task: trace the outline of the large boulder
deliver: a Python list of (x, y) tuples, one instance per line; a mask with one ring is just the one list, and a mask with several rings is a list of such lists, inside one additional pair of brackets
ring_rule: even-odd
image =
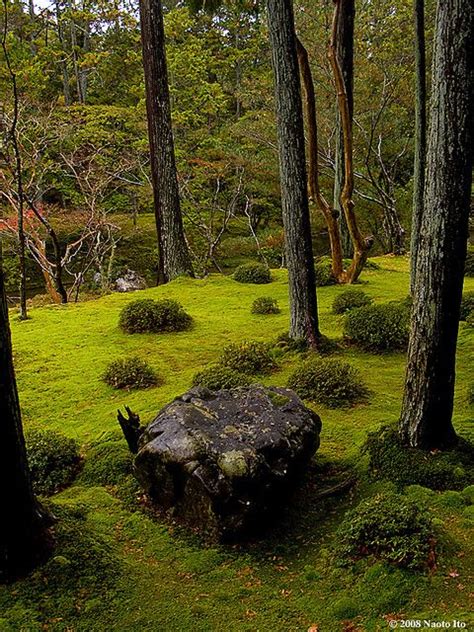
[(135, 464), (135, 474), (148, 495), (163, 508), (172, 509), (175, 516), (219, 539), (231, 539), (250, 532), (270, 515), (272, 510), (279, 506), (298, 482), (307, 464), (319, 446), (320, 417), (304, 406), (295, 393), (287, 389), (251, 386), (243, 388), (213, 392), (203, 388), (192, 389), (162, 409), (140, 436)]

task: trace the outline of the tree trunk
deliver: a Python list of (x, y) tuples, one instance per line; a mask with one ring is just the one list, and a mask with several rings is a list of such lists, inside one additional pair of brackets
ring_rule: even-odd
[(438, 0), (433, 67), (431, 118), (427, 158), (426, 185), (418, 253), (404, 398), (400, 422), (400, 431), (403, 438), (409, 445), (429, 449), (450, 447), (456, 440), (452, 419), (455, 377), (456, 348), (467, 239), (472, 172), (473, 49), (474, 6), (471, 0)]
[(159, 268), (158, 283), (166, 282), (182, 274), (193, 275), (191, 260), (184, 234), (175, 161), (165, 47), (165, 38), (161, 0), (140, 0), (140, 13), (148, 124), (151, 159), (151, 166), (154, 195), (155, 213), (159, 250)]
[(305, 144), (302, 107), (292, 1), (284, 0), (267, 0), (269, 29), (275, 82), (275, 88), (283, 217), (286, 246), (286, 260), (289, 278), (290, 309), (291, 313), (290, 334), (292, 338), (306, 340), (310, 346), (316, 347), (321, 335), (319, 331), (314, 267), (308, 199), (305, 157)]
[(414, 292), (421, 221), (423, 209), (423, 202), (425, 182), (426, 152), (426, 65), (425, 32), (424, 0), (414, 0), (415, 41), (415, 144), (413, 205), (411, 233), (411, 269), (410, 284), (411, 292)]
[(6, 299), (0, 249), (0, 478), (2, 482), (0, 496), (0, 505), (2, 509), (2, 518), (0, 522), (0, 580), (6, 580), (15, 577), (31, 568), (39, 559), (45, 548), (45, 517), (35, 499), (32, 490), (22, 428), (20, 409), (12, 359), (12, 352), (7, 303)]
[[(354, 43), (355, 0), (347, 0), (341, 4), (336, 27), (336, 53), (338, 57), (345, 86), (347, 96), (350, 121), (352, 127), (353, 113), (353, 67)], [(343, 256), (348, 258), (352, 257), (353, 251), (350, 235), (341, 204), (341, 196), (344, 185), (345, 170), (344, 161), (344, 142), (341, 116), (338, 106), (336, 112), (337, 119), (335, 155), (334, 207), (339, 213)]]
[(342, 251), (340, 229), (337, 215), (327, 202), (321, 191), (319, 183), (318, 136), (315, 90), (307, 51), (299, 39), (297, 39), (297, 54), (301, 74), (306, 105), (306, 114), (308, 133), (308, 185), (310, 196), (324, 216), (328, 230), (331, 253), (333, 275), (338, 281), (342, 281), (343, 271)]

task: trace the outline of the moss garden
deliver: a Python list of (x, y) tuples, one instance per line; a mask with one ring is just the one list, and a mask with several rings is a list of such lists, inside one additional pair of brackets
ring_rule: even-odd
[[(195, 384), (236, 385), (256, 382), (271, 386), (285, 386), (304, 363), (311, 362), (311, 353), (284, 343), (289, 315), (286, 270), (248, 270), (238, 279), (215, 274), (203, 280), (180, 279), (130, 295), (111, 294), (91, 302), (34, 308), (27, 322), (11, 318), (16, 370), (30, 455), (35, 464), (36, 488), (57, 520), (54, 527), (56, 547), (51, 558), (26, 578), (0, 588), (0, 632), (81, 631), (219, 632), (228, 629), (246, 632), (373, 632), (389, 630), (388, 620), (463, 621), (465, 630), (473, 630), (472, 597), (474, 493), (470, 442), (474, 442), (472, 383), (474, 360), (474, 328), (460, 322), (454, 425), (464, 441), (457, 456), (420, 455), (414, 450), (398, 461), (397, 437), (392, 430), (399, 416), (404, 375), (406, 333), (401, 315), (387, 345), (375, 333), (372, 341), (358, 341), (357, 309), (368, 310), (375, 324), (374, 306), (404, 301), (408, 293), (409, 261), (403, 257), (377, 257), (376, 264), (363, 272), (355, 306), (345, 288), (334, 285), (318, 288), (321, 329), (332, 343), (325, 363), (351, 369), (357, 394), (344, 393), (343, 405), (324, 395), (305, 400), (322, 418), (321, 445), (289, 507), (283, 509), (261, 538), (234, 545), (214, 545), (149, 507), (133, 477), (131, 457), (116, 421), (116, 411), (127, 405), (148, 423), (162, 406)], [(142, 307), (168, 307), (180, 326), (150, 327), (155, 333), (126, 333), (118, 322), (125, 307), (138, 298)], [(41, 441), (47, 431), (66, 436), (68, 474), (61, 475), (62, 457), (47, 453)], [(103, 380), (112, 362), (131, 357), (135, 364), (127, 369), (125, 388), (114, 388), (120, 379)], [(270, 317), (251, 310), (255, 302), (264, 304), (268, 297), (280, 309)], [(133, 376), (137, 366), (155, 378), (133, 385)], [(344, 305), (350, 303), (348, 314), (333, 313), (333, 303)], [(474, 291), (474, 278), (465, 278), (465, 292)], [(417, 473), (413, 482), (406, 472)]]

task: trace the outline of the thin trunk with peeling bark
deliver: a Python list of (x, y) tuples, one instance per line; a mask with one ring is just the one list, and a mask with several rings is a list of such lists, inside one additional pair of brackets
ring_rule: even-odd
[(344, 183), (340, 198), (342, 207), (353, 247), (353, 256), (351, 265), (345, 274), (345, 282), (352, 283), (357, 280), (366, 262), (369, 250), (373, 242), (372, 238), (364, 239), (358, 227), (354, 210), (353, 193), (354, 188), (352, 120), (346, 87), (337, 50), (337, 27), (343, 2), (336, 0), (330, 41), (328, 49), (328, 55), (334, 76), (343, 135), (344, 157)]
[(156, 222), (159, 250), (159, 266), (158, 283), (164, 283), (182, 274), (194, 275), (188, 247), (184, 235), (175, 160), (165, 46), (165, 38), (161, 0), (140, 0), (140, 16), (149, 136)]
[[(336, 40), (337, 53), (346, 90), (350, 120), (352, 126), (353, 112), (353, 72), (355, 5), (355, 0), (346, 0), (341, 4), (336, 27), (337, 31)], [(340, 112), (337, 106), (337, 119), (335, 157), (334, 204), (334, 208), (339, 211), (340, 219), (341, 240), (344, 257), (352, 257), (353, 251), (350, 236), (341, 203), (341, 196), (344, 184), (344, 174), (345, 170), (344, 159), (344, 139)]]
[(431, 115), (427, 157), (426, 185), (418, 251), (405, 388), (400, 423), (400, 432), (406, 444), (427, 449), (441, 449), (450, 447), (456, 440), (452, 419), (455, 377), (456, 348), (467, 239), (472, 175), (472, 148), (473, 136), (472, 123), (473, 93), (473, 51), (474, 6), (471, 0), (438, 0), (433, 67)]
[(28, 570), (38, 561), (45, 548), (45, 539), (46, 518), (34, 497), (31, 484), (23, 434), (20, 410), (13, 365), (11, 339), (3, 272), (1, 264), (1, 245), (0, 247), (0, 479), (2, 483), (0, 487), (0, 505), (2, 509), (2, 518), (0, 522), (0, 581), (13, 578)]
[(425, 182), (426, 150), (426, 64), (425, 31), (424, 0), (414, 0), (415, 42), (415, 143), (414, 176), (414, 185), (411, 239), (411, 272), (410, 283), (411, 291), (414, 291), (421, 223)]
[(282, 201), (286, 248), (286, 263), (288, 269), (291, 319), (290, 324), (290, 336), (295, 339), (304, 339), (311, 347), (317, 347), (320, 337), (317, 309), (314, 264), (311, 235), (307, 183), (303, 116), (292, 3), (287, 0), (267, 0), (268, 18), (274, 75), (276, 104)]
[(328, 230), (330, 243), (333, 275), (337, 280), (341, 280), (343, 275), (343, 265), (340, 229), (337, 215), (327, 202), (321, 191), (319, 180), (318, 135), (316, 99), (312, 74), (307, 51), (301, 42), (297, 37), (297, 52), (306, 106), (306, 114), (308, 134), (308, 185), (310, 196), (324, 216)]

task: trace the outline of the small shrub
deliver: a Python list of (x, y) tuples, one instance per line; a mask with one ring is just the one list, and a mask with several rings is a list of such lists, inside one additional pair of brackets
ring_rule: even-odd
[(138, 299), (125, 306), (121, 312), (119, 324), (123, 331), (127, 333), (151, 333), (181, 331), (187, 329), (191, 325), (192, 319), (184, 310), (180, 303), (176, 301), (168, 299), (159, 300), (147, 299)]
[(308, 350), (308, 343), (304, 338), (300, 338), (296, 339), (291, 337), (288, 332), (281, 332), (277, 337), (274, 347), (276, 350), (284, 353), (287, 352), (295, 352), (300, 353), (304, 352)]
[(78, 445), (74, 440), (52, 431), (40, 430), (29, 430), (25, 436), (28, 460), (34, 492), (43, 495), (51, 495), (62, 489), (71, 483), (79, 470), (80, 462), (80, 457)]
[(427, 568), (433, 557), (435, 543), (432, 524), (428, 515), (414, 501), (396, 493), (385, 492), (361, 502), (356, 508), (346, 513), (342, 524), (338, 531), (340, 553), (344, 560), (355, 560), (368, 556), (402, 567), (417, 569)]
[(136, 356), (117, 360), (110, 363), (103, 375), (103, 379), (107, 384), (116, 389), (135, 389), (146, 388), (157, 385), (159, 381), (157, 375), (149, 365), (143, 360)]
[(474, 291), (463, 293), (460, 311), (460, 320), (466, 320), (469, 314), (474, 311)]
[(263, 284), (267, 284), (271, 282), (271, 276), (269, 268), (265, 264), (254, 262), (240, 265), (236, 269), (233, 275), (233, 279), (241, 283)]
[(336, 284), (336, 280), (333, 274), (332, 269), (332, 264), (330, 258), (325, 257), (318, 260), (315, 264), (315, 271), (316, 287), (322, 287)]
[(248, 385), (252, 382), (247, 375), (233, 369), (219, 365), (213, 365), (199, 372), (193, 377), (193, 386), (202, 386), (213, 391), (224, 389), (230, 389)]
[(357, 344), (364, 349), (371, 351), (386, 351), (402, 349), (406, 349), (408, 343), (409, 329), (409, 312), (405, 306), (394, 303), (379, 305), (369, 305), (352, 310), (347, 313), (344, 326), (344, 335), (348, 340)]
[(275, 362), (271, 352), (271, 347), (263, 342), (251, 341), (243, 341), (245, 342), (231, 344), (224, 348), (220, 361), (221, 365), (234, 370), (248, 375), (269, 373), (275, 366)]
[(465, 323), (470, 327), (474, 327), (474, 310), (467, 315)]
[(465, 266), (465, 276), (472, 277), (474, 276), (474, 247), (470, 246), (468, 246), (466, 257)]
[(275, 314), (280, 313), (281, 309), (278, 306), (277, 300), (270, 297), (259, 297), (253, 302), (252, 307), (252, 313), (257, 314)]
[(334, 314), (342, 314), (352, 309), (361, 307), (372, 304), (373, 299), (361, 290), (351, 288), (344, 291), (337, 295), (333, 301), (332, 310)]
[(469, 444), (461, 439), (455, 450), (443, 452), (428, 452), (403, 445), (396, 428), (392, 426), (383, 426), (380, 430), (369, 434), (363, 450), (369, 454), (369, 474), (376, 479), (385, 479), (393, 482), (400, 488), (409, 485), (417, 485), (436, 490), (461, 489), (471, 481), (473, 472), (472, 459), (474, 455), (474, 448)]
[(128, 475), (132, 474), (132, 467), (133, 457), (123, 439), (119, 440), (110, 439), (94, 445), (93, 445), (87, 453), (83, 469), (81, 473), (80, 481), (86, 484), (97, 485), (118, 485), (122, 483)]
[(368, 394), (367, 389), (360, 379), (358, 371), (345, 362), (314, 356), (305, 361), (290, 375), (287, 385), (302, 398), (322, 404), (332, 408), (350, 405), (365, 400)]

